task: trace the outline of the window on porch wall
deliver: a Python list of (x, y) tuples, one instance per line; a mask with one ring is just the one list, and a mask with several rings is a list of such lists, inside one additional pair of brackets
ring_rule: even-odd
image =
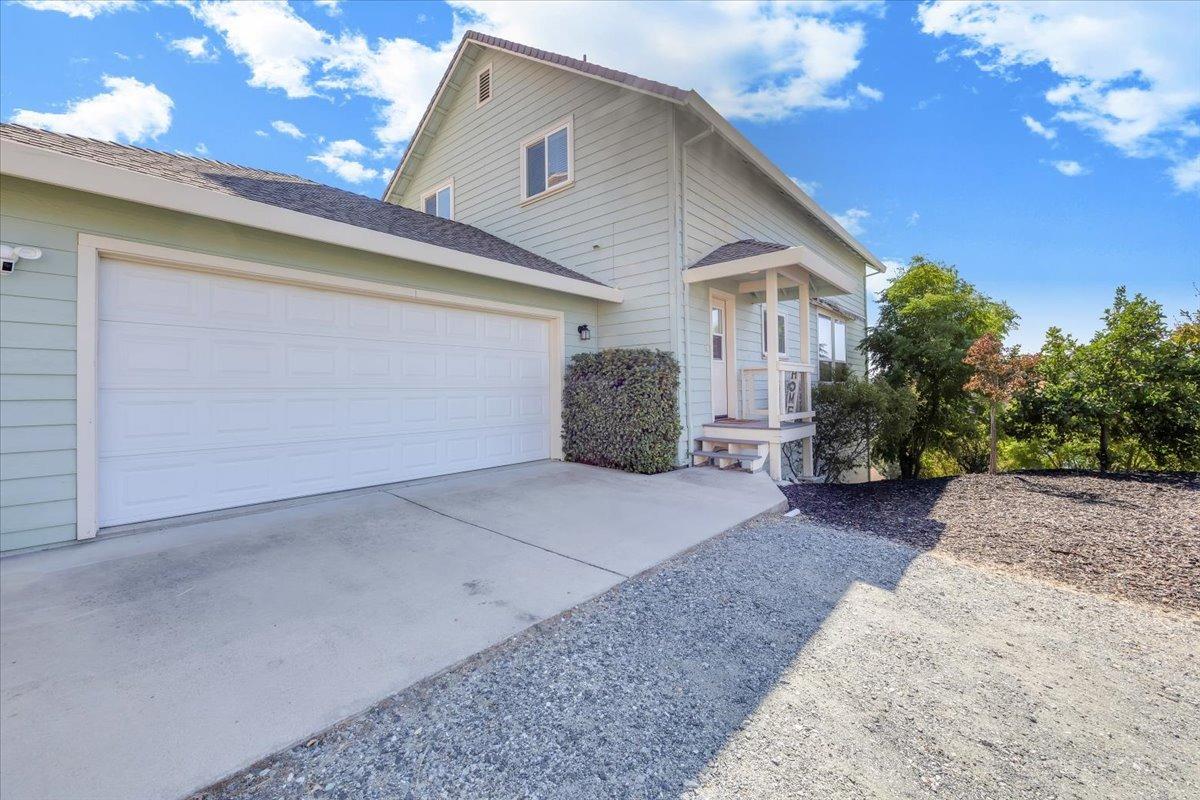
[[(787, 334), (786, 315), (783, 311), (777, 313), (778, 321), (778, 328), (777, 332), (778, 340), (778, 349), (779, 355), (787, 355)], [(767, 337), (767, 310), (765, 304), (761, 307), (761, 316), (760, 314), (762, 328), (761, 337), (762, 352), (765, 358), (767, 351), (768, 342)]]
[(848, 370), (846, 363), (846, 326), (844, 321), (835, 319), (825, 315), (818, 315), (818, 379), (823, 382), (832, 382), (845, 380)]

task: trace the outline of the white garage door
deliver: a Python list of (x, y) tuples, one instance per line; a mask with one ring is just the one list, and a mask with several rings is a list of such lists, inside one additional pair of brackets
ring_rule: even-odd
[(99, 378), (99, 523), (104, 526), (546, 458), (549, 454), (549, 325), (546, 321), (104, 259), (100, 267)]

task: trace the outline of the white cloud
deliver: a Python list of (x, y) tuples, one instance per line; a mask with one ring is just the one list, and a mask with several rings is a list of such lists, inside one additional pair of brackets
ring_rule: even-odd
[(71, 17), (92, 19), (99, 15), (136, 7), (135, 0), (19, 0), (19, 4), (40, 11), (53, 11), (63, 13)]
[(374, 131), (381, 142), (390, 146), (406, 141), (415, 129), (422, 114), (457, 46), (457, 40), (453, 39), (433, 48), (410, 39), (378, 39), (373, 46), (362, 35), (347, 35), (338, 40), (324, 64), (325, 76), (316, 83), (320, 89), (352, 92), (382, 101), (380, 112), (381, 123)]
[(1081, 2), (1064, 3), (1012, 2), (951, 2), (936, 0), (922, 4), (917, 14), (925, 33), (958, 37), (967, 43), (958, 53), (972, 59), (983, 70), (1007, 75), (1026, 68), (1048, 68), (1059, 81), (1044, 97), (1056, 111), (1055, 118), (1091, 132), (1126, 155), (1137, 157), (1161, 156), (1179, 165), (1183, 141), (1200, 135), (1200, 70), (1196, 66), (1197, 7), (1195, 3)]
[(909, 216), (906, 223), (906, 227), (913, 227), (918, 224), (921, 217), (920, 213), (914, 210)]
[(195, 37), (186, 37), (170, 41), (168, 46), (172, 49), (185, 53), (190, 59), (198, 61), (212, 61), (217, 59), (217, 52), (208, 46), (208, 36), (197, 36)]
[(207, 0), (191, 8), (198, 19), (221, 35), (229, 49), (251, 69), (250, 85), (270, 89), (281, 89), (291, 98), (311, 96), (314, 92), (309, 82), (309, 68), (328, 52), (330, 44), (329, 36), (315, 28), (302, 18), (283, 0), (263, 0), (259, 2), (223, 3)]
[(341, 0), (314, 0), (315, 5), (324, 9), (329, 16), (336, 16), (340, 15), (342, 10), (340, 6)]
[(1022, 117), (1023, 122), (1030, 131), (1039, 136), (1047, 140), (1052, 140), (1056, 138), (1058, 132), (1053, 128), (1047, 127), (1031, 116), (1027, 114)]
[(1074, 160), (1058, 160), (1049, 162), (1057, 171), (1066, 176), (1071, 177), (1075, 177), (1089, 174), (1090, 170)]
[(858, 82), (856, 89), (858, 94), (870, 100), (877, 101), (881, 101), (884, 97), (884, 93), (880, 90)]
[(359, 160), (369, 152), (365, 146), (355, 139), (331, 141), (324, 149), (316, 154), (308, 156), (308, 160), (320, 163), (333, 173), (345, 181), (357, 184), (379, 179), (385, 176), (384, 171), (366, 166)]
[(99, 139), (135, 142), (156, 138), (166, 132), (171, 125), (173, 100), (153, 84), (145, 84), (133, 77), (115, 77), (106, 75), (101, 78), (106, 92), (70, 102), (64, 112), (41, 112), (17, 109), (11, 117), (11, 121), (24, 125)]
[(199, 142), (195, 148), (195, 152), (199, 155), (203, 156), (208, 154), (208, 149), (205, 143)]
[(254, 132), (256, 136), (263, 138), (269, 138), (269, 133), (263, 130), (259, 129)]
[(789, 176), (789, 179), (810, 196), (815, 196), (815, 195), (821, 184), (815, 181), (803, 181), (795, 177)]
[(676, 85), (695, 88), (727, 116), (758, 120), (783, 119), (807, 108), (849, 108), (853, 90), (843, 89), (842, 83), (856, 68), (867, 37), (863, 23), (844, 16), (878, 8), (868, 4), (806, 3), (725, 3), (697, 4), (614, 2), (590, 7), (585, 15), (572, 3), (494, 3), (454, 1), (459, 21), (508, 39), (578, 57), (585, 52), (595, 62)]
[(863, 234), (865, 230), (864, 223), (871, 216), (869, 211), (859, 208), (851, 208), (840, 214), (834, 214), (834, 219), (848, 232), (854, 236), (859, 236)]
[(271, 126), (278, 132), (293, 138), (300, 139), (305, 138), (305, 134), (292, 122), (281, 120), (276, 120), (271, 122)]
[(810, 108), (850, 108), (855, 97), (875, 98), (876, 88), (844, 85), (857, 66), (866, 38), (864, 23), (852, 16), (883, 11), (881, 4), (813, 2), (768, 4), (722, 3), (698, 5), (622, 2), (591, 6), (584, 15), (573, 2), (488, 3), (477, 0), (451, 0), (454, 27), (448, 40), (431, 45), (405, 38), (370, 40), (358, 33), (334, 34), (314, 26), (283, 2), (220, 4), (206, 0), (193, 8), (196, 17), (222, 36), (227, 47), (250, 69), (250, 85), (284, 91), (290, 98), (337, 92), (380, 100), (380, 123), (374, 132), (385, 146), (404, 143), (414, 130), (463, 33), (468, 27), (527, 44), (577, 56), (586, 53), (595, 62), (698, 90), (727, 116), (757, 120), (780, 119)]
[(1190, 192), (1200, 192), (1200, 153), (1192, 158), (1178, 162), (1168, 170), (1168, 174), (1179, 191)]

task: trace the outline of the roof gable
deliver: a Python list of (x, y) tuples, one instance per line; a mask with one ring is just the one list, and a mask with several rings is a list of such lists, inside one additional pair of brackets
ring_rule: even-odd
[(574, 58), (473, 31), (467, 31), (440, 82), (382, 196), (384, 201), (395, 202), (399, 194), (397, 190), (404, 174), (411, 174), (420, 155), (420, 147), (425, 137), (435, 135), (438, 111), (450, 94), (462, 88), (453, 81), (454, 76), (469, 67), (474, 57), (470, 48), (492, 49), (506, 52), (588, 77), (661, 98), (675, 104), (688, 107), (737, 150), (788, 197), (879, 272), (887, 271), (883, 263), (792, 181), (764, 154), (738, 131), (694, 90), (688, 90)]

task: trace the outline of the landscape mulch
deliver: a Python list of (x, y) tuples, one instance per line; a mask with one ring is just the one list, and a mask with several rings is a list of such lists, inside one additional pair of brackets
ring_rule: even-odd
[(792, 506), (812, 522), (859, 530), (976, 563), (997, 566), (1040, 578), (1066, 583), (1079, 589), (1191, 612), (1200, 612), (1200, 474), (1113, 475), (1060, 471), (1031, 472), (853, 484), (796, 484), (784, 489)]

